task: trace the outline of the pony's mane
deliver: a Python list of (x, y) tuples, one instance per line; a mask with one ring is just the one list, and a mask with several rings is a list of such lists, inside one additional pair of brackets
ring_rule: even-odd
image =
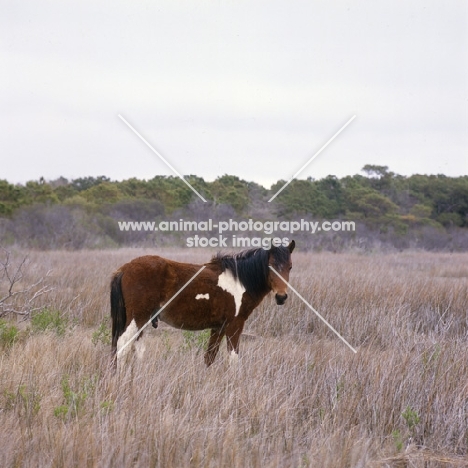
[(290, 253), (288, 247), (272, 247), (269, 251), (262, 248), (252, 249), (233, 254), (223, 254), (219, 252), (211, 259), (211, 263), (218, 264), (223, 272), (229, 270), (243, 285), (247, 292), (255, 296), (267, 292), (269, 289), (268, 281), (269, 273), (269, 254), (273, 254), (273, 267), (279, 272), (285, 265), (289, 263)]

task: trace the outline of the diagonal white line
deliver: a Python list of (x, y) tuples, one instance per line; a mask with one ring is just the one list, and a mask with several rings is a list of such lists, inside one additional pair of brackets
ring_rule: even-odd
[(207, 202), (202, 195), (186, 180), (184, 178), (163, 156), (141, 135), (120, 113), (118, 116), (138, 137), (158, 156), (177, 176), (204, 202)]
[(130, 344), (134, 341), (137, 336), (150, 324), (152, 320), (160, 314), (179, 294), (198, 276), (205, 267), (206, 266), (202, 266), (177, 292), (171, 297), (172, 298), (152, 316), (150, 318), (145, 324), (144, 326), (140, 328), (122, 348), (118, 350), (117, 356)]
[(278, 277), (282, 279), (293, 292), (312, 310), (334, 333), (355, 353), (358, 353), (329, 323), (311, 306), (297, 290), (292, 287), (290, 283), (285, 280), (272, 266), (268, 266)]
[(350, 119), (323, 145), (304, 165), (284, 184), (268, 201), (269, 203), (273, 200), (302, 172), (324, 149), (356, 118), (356, 115), (355, 115)]

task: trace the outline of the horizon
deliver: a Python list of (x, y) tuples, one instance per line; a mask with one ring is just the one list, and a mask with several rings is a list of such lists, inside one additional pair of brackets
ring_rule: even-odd
[[(113, 179), (104, 174), (97, 175), (89, 175), (74, 177), (67, 177), (62, 175), (55, 178), (48, 179), (42, 176), (36, 179), (32, 179), (18, 182), (14, 182), (7, 179), (1, 179), (12, 185), (19, 185), (24, 186), (30, 182), (40, 182), (42, 178), (45, 183), (49, 184), (65, 178), (67, 184), (77, 180), (82, 179), (103, 177), (110, 180), (104, 182), (118, 183), (133, 179), (146, 182), (158, 177), (172, 177), (180, 179), (176, 174), (155, 174), (152, 178), (129, 177), (127, 178)], [(288, 179), (278, 179), (267, 186), (256, 180), (249, 180), (238, 176), (234, 174), (226, 174), (219, 175), (212, 179), (205, 178), (196, 174), (183, 174), (184, 179), (191, 177), (203, 178), (204, 182), (211, 183), (225, 176), (232, 177), (238, 177), (240, 181), (248, 183), (254, 183), (261, 186), (267, 190), (271, 190), (271, 186), (281, 181), (285, 181)], [(343, 176), (338, 176), (334, 174), (328, 174), (323, 177), (319, 177), (315, 178), (311, 176), (305, 177), (297, 177), (292, 180), (306, 180), (319, 181), (330, 177), (334, 177), (340, 180), (346, 177), (353, 177), (359, 175), (369, 178), (375, 178), (375, 176), (368, 174), (362, 168), (359, 172), (352, 174), (347, 174)], [(394, 176), (399, 176), (407, 178), (414, 176), (439, 177), (440, 176), (454, 179), (468, 177), (468, 173), (456, 176), (447, 175), (442, 173), (434, 174), (421, 173), (403, 174), (398, 173), (387, 167), (388, 172)], [(378, 166), (373, 164), (367, 164), (370, 166)]]

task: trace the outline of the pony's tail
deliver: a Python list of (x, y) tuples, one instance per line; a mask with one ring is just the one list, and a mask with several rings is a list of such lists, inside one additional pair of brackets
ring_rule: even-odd
[(117, 349), (117, 342), (119, 338), (124, 332), (126, 323), (126, 309), (122, 291), (121, 281), (123, 272), (119, 271), (114, 275), (111, 281), (110, 299), (111, 307), (112, 329), (112, 354), (114, 361)]

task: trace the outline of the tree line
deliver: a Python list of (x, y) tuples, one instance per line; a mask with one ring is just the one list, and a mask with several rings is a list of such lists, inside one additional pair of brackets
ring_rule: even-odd
[(331, 175), (322, 179), (293, 180), (271, 204), (267, 202), (287, 181), (279, 180), (269, 190), (254, 182), (246, 181), (231, 175), (224, 175), (211, 182), (191, 174), (185, 178), (209, 203), (203, 203), (179, 178), (171, 176), (157, 176), (148, 180), (130, 179), (122, 181), (113, 181), (104, 176), (67, 179), (29, 181), (25, 184), (13, 184), (0, 179), (0, 245), (16, 243), (39, 248), (73, 248), (114, 246), (147, 243), (163, 245), (166, 239), (153, 233), (135, 232), (120, 233), (116, 220), (142, 220), (175, 219), (181, 216), (192, 219), (236, 217), (252, 217), (260, 219), (294, 219), (305, 216), (311, 219), (331, 219), (354, 220), (359, 227), (359, 232), (335, 237), (334, 247), (329, 246), (331, 236), (307, 240), (308, 245), (315, 247), (322, 241), (326, 248), (336, 249), (343, 245), (365, 243), (370, 240), (403, 248), (411, 247), (463, 249), (467, 247), (468, 207), (468, 176), (450, 177), (443, 175), (418, 175), (404, 176), (392, 173), (387, 166), (365, 165), (361, 174), (339, 178)]

